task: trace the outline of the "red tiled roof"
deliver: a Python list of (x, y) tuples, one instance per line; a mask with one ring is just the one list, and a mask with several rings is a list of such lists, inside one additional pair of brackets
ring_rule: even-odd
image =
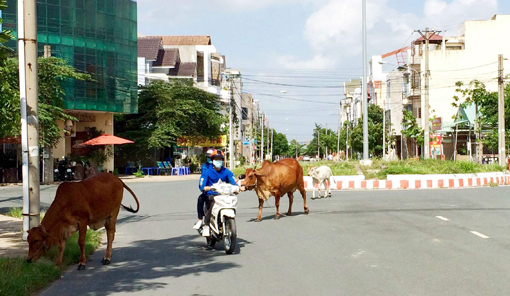
[(185, 63), (177, 63), (176, 67), (174, 69), (170, 69), (169, 74), (169, 75), (174, 76), (179, 76), (184, 77), (182, 76), (188, 77), (192, 77), (195, 75), (196, 63), (192, 62), (189, 62)]
[(176, 65), (179, 61), (179, 50), (176, 48), (172, 49), (159, 50), (157, 57), (157, 59), (153, 64), (153, 66), (158, 67), (175, 67)]
[(162, 39), (163, 45), (212, 45), (210, 36), (155, 36), (153, 37), (158, 37)]
[[(444, 37), (437, 34), (432, 34), (429, 38), (429, 43), (434, 44), (438, 44), (442, 42), (443, 38)], [(425, 39), (422, 35), (421, 37), (415, 40), (414, 43), (425, 43)]]
[(155, 61), (157, 58), (158, 52), (162, 43), (162, 42), (161, 38), (149, 37), (139, 37), (138, 39), (137, 37), (138, 43), (138, 57), (143, 57), (148, 61)]

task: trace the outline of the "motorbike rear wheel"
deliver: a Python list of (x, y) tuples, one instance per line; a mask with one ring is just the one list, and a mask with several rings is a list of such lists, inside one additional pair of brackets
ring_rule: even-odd
[(237, 236), (235, 219), (231, 218), (226, 218), (225, 223), (224, 235), (223, 240), (226, 254), (232, 254), (234, 251), (236, 247), (236, 240)]

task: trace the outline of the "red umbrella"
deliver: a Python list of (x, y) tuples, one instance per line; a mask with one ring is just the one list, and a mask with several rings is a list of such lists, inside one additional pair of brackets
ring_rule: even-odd
[(104, 134), (100, 136), (87, 141), (82, 143), (81, 145), (101, 145), (120, 144), (125, 144), (134, 143), (134, 141), (128, 140), (123, 138), (108, 134)]

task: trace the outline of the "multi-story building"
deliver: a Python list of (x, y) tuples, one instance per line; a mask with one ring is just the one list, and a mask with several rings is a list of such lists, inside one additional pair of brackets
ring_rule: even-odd
[(149, 83), (153, 80), (159, 80), (168, 81), (171, 79), (189, 79), (193, 81), (197, 87), (214, 94), (220, 95), (221, 74), (225, 68), (225, 57), (216, 52), (216, 48), (212, 44), (210, 36), (138, 36), (138, 76), (139, 84), (144, 85)]
[[(136, 70), (137, 40), (136, 36), (137, 22), (137, 2), (130, 0), (82, 1), (78, 0), (55, 1), (37, 0), (38, 54), (42, 57), (45, 44), (51, 46), (51, 55), (64, 59), (79, 72), (88, 73), (93, 79), (89, 81), (65, 81), (63, 86), (66, 94), (64, 101), (65, 111), (77, 118), (79, 122), (60, 122), (61, 126), (71, 128), (74, 132), (62, 140), (53, 151), (54, 158), (72, 153), (80, 154), (82, 149), (77, 145), (87, 139), (89, 130), (95, 128), (109, 134), (114, 133), (113, 118), (114, 113), (136, 113), (138, 109)], [(17, 0), (7, 0), (8, 8), (3, 11), (4, 29), (13, 30), (16, 37), (17, 23)], [(106, 169), (113, 170), (113, 158), (104, 165)], [(17, 43), (15, 39), (6, 44), (13, 48), (17, 48)]]
[[(500, 37), (505, 36), (510, 26), (510, 15), (495, 15), (490, 20), (474, 21), (466, 21), (459, 26), (458, 36), (450, 37), (443, 37), (437, 34), (430, 37), (429, 56), (429, 94), (430, 116), (440, 118), (442, 125), (442, 130), (447, 143), (443, 143), (443, 149), (446, 159), (452, 158), (453, 152), (450, 127), (454, 125), (453, 117), (459, 110), (452, 106), (454, 96), (459, 94), (455, 92), (457, 81), (461, 81), (466, 85), (476, 79), (484, 83), (489, 91), (497, 91), (498, 61), (498, 54), (502, 54), (506, 57), (510, 56), (510, 40)], [(422, 97), (424, 84), (422, 75), (425, 71), (425, 39), (421, 37), (412, 43), (408, 53), (410, 82), (407, 90), (408, 98), (412, 106), (413, 113), (420, 121), (420, 125), (424, 126), (424, 118), (420, 115), (424, 104)], [(458, 140), (461, 146), (470, 143), (466, 150), (475, 152), (476, 147), (473, 133)], [(507, 60), (504, 65), (509, 65)]]

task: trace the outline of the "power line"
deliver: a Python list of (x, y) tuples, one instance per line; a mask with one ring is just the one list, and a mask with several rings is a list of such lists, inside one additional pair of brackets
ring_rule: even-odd
[(246, 80), (260, 83), (273, 85), (286, 86), (292, 87), (311, 88), (342, 88), (345, 86), (321, 86), (303, 85), (295, 85), (291, 84), (277, 83), (253, 79), (245, 78)]

